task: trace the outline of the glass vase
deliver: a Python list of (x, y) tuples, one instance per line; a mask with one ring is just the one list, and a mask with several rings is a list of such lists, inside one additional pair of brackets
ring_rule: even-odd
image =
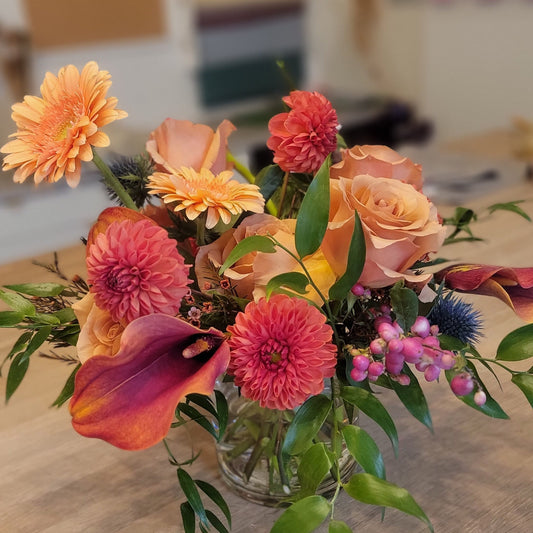
[[(222, 384), (221, 388), (227, 398), (229, 412), (228, 425), (223, 437), (216, 445), (217, 457), (223, 480), (231, 489), (246, 500), (268, 506), (277, 506), (289, 501), (291, 496), (297, 493), (300, 488), (297, 473), (300, 456), (291, 456), (285, 468), (282, 467), (281, 449), (288, 428), (295, 414), (292, 410), (279, 411), (260, 407), (258, 403), (240, 396), (236, 387), (232, 384)], [(344, 447), (340, 453), (339, 466), (341, 480), (346, 481), (355, 467), (355, 460)], [(329, 472), (320, 484), (316, 493), (326, 495), (335, 491), (337, 484), (336, 480)], [(331, 443), (331, 434), (333, 427), (330, 420), (326, 420), (319, 432), (316, 439), (329, 447)], [(357, 412), (350, 414), (349, 423), (356, 423)], [(330, 391), (326, 388), (323, 393), (329, 395)], [(349, 421), (346, 413), (344, 422)]]

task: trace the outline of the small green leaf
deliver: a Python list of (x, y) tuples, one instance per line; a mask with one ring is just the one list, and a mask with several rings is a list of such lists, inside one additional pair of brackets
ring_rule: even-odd
[(192, 478), (186, 471), (178, 467), (177, 472), (179, 483), (188, 501), (194, 512), (199, 518), (201, 522), (207, 527), (209, 527), (207, 516), (202, 502), (196, 486)]
[(260, 191), (266, 202), (271, 198), (274, 193), (282, 184), (285, 173), (278, 165), (270, 165), (265, 167), (257, 174), (255, 184), (260, 187)]
[(23, 321), (25, 317), (25, 314), (15, 311), (0, 311), (0, 327), (4, 327), (8, 328), (17, 325)]
[(328, 533), (353, 533), (352, 529), (348, 526), (345, 522), (337, 520), (332, 520), (329, 522)]
[(403, 286), (403, 282), (397, 282), (390, 291), (391, 301), (391, 306), (395, 314), (397, 322), (404, 331), (408, 331), (414, 323), (418, 315), (418, 297), (414, 291)]
[(319, 247), (322, 241), (327, 228), (329, 216), (330, 193), (329, 188), (329, 170), (332, 156), (328, 155), (310, 185), (305, 195), (298, 213), (295, 231), (295, 241), (296, 249), (300, 257), (303, 258), (314, 253)]
[(194, 403), (210, 413), (216, 417), (217, 413), (213, 403), (209, 396), (203, 394), (195, 393), (191, 393), (186, 396), (186, 403)]
[(347, 266), (346, 272), (336, 282), (330, 289), (329, 294), (330, 299), (337, 300), (343, 300), (349, 292), (352, 287), (356, 284), (360, 277), (365, 263), (366, 253), (366, 248), (363, 229), (358, 213), (355, 210), (355, 226), (353, 231), (349, 248)]
[(195, 408), (185, 403), (182, 402), (178, 404), (178, 410), (188, 416), (191, 420), (195, 422), (207, 431), (216, 439), (218, 438), (217, 432), (209, 420), (201, 413)]
[(433, 431), (431, 416), (428, 404), (422, 389), (415, 375), (411, 370), (408, 365), (404, 365), (403, 373), (409, 376), (410, 380), (409, 385), (403, 385), (392, 379), (388, 381), (402, 403), (413, 416), (432, 431)]
[(320, 442), (311, 446), (303, 455), (298, 468), (298, 478), (300, 483), (301, 489), (298, 495), (301, 498), (315, 494), (316, 490), (331, 468), (333, 463), (324, 444)]
[(385, 432), (391, 441), (395, 454), (398, 455), (398, 434), (394, 422), (380, 401), (370, 392), (362, 388), (354, 387), (343, 387), (341, 390), (341, 397), (346, 401), (358, 407), (363, 412), (377, 423)]
[(376, 443), (368, 433), (358, 426), (349, 425), (344, 427), (342, 431), (346, 445), (351, 454), (363, 469), (366, 472), (380, 478), (385, 479), (385, 468), (383, 458)]
[(0, 299), (4, 301), (11, 309), (17, 312), (21, 313), (25, 316), (34, 316), (36, 312), (35, 306), (27, 299), (21, 295), (16, 293), (10, 293), (0, 290)]
[(507, 361), (517, 361), (526, 359), (533, 356), (533, 324), (528, 324), (511, 332), (502, 339), (497, 349), (496, 359)]
[(522, 217), (531, 223), (531, 217), (522, 209), (516, 205), (523, 202), (523, 200), (518, 201), (513, 201), (505, 203), (497, 203), (490, 206), (488, 208), (490, 214), (498, 210), (510, 211), (515, 213)]
[(312, 440), (317, 434), (320, 428), (323, 424), (331, 408), (331, 401), (326, 395), (311, 396), (297, 411), (289, 427), (283, 444), (282, 451), (284, 455), (296, 455), (305, 451), (310, 445)]
[(231, 529), (231, 513), (229, 508), (226, 502), (223, 497), (220, 493), (215, 487), (205, 481), (199, 480), (194, 481), (198, 487), (220, 508), (227, 520)]
[(348, 482), (343, 487), (347, 494), (356, 500), (363, 503), (394, 508), (413, 516), (425, 522), (431, 532), (435, 531), (426, 515), (407, 490), (367, 473), (359, 473), (353, 475)]
[(6, 384), (6, 390), (5, 401), (7, 403), (22, 381), (28, 369), (29, 363), (29, 359), (24, 357), (24, 351), (15, 357), (11, 363), (8, 374)]
[(215, 390), (216, 411), (217, 411), (219, 441), (223, 434), (225, 433), (228, 421), (228, 416), (229, 416), (227, 400), (222, 392), (218, 390)]
[(273, 277), (268, 281), (266, 288), (266, 295), (267, 299), (280, 288), (285, 288), (302, 295), (307, 293), (307, 287), (309, 283), (308, 277), (303, 274), (298, 272), (288, 272)]
[(61, 324), (64, 324), (72, 322), (76, 320), (76, 316), (72, 308), (68, 307), (67, 308), (61, 309), (53, 313), (54, 316), (58, 319)]
[(39, 329), (33, 336), (29, 342), (28, 346), (23, 354), (24, 358), (29, 359), (30, 356), (46, 341), (52, 330), (51, 326), (44, 326)]
[(58, 317), (53, 314), (37, 313), (31, 317), (32, 321), (37, 324), (48, 325), (59, 325), (60, 321)]
[(311, 533), (324, 522), (331, 510), (331, 505), (324, 497), (317, 495), (312, 495), (296, 502), (286, 509), (280, 517), (276, 521), (271, 529), (270, 533), (286, 533), (290, 532), (307, 533)]
[(512, 376), (511, 380), (524, 394), (532, 407), (533, 407), (533, 375), (526, 373), (519, 373)]
[(257, 251), (265, 253), (275, 253), (275, 246), (273, 242), (269, 237), (257, 235), (254, 235), (241, 240), (232, 250), (219, 270), (219, 275), (223, 275), (224, 271), (235, 263), (240, 259), (249, 253)]
[(23, 350), (27, 347), (28, 342), (32, 336), (32, 332), (26, 330), (17, 340), (14, 344), (10, 351), (6, 356), (0, 366), (0, 377), (3, 367), (8, 360), (13, 358), (19, 352)]
[(209, 521), (216, 530), (220, 533), (229, 533), (228, 529), (227, 529), (217, 516), (211, 511), (206, 509), (206, 513)]
[(195, 533), (195, 523), (196, 523), (194, 511), (190, 504), (187, 502), (183, 502), (180, 506), (183, 528), (184, 526), (184, 533)]
[(7, 285), (5, 287), (11, 290), (25, 294), (30, 296), (45, 297), (53, 297), (57, 296), (62, 293), (66, 286), (60, 284), (54, 283), (25, 283), (27, 284)]
[(68, 400), (72, 397), (74, 391), (75, 377), (78, 371), (82, 367), (80, 362), (74, 369), (68, 378), (64, 386), (59, 395), (54, 402), (52, 406), (60, 407)]

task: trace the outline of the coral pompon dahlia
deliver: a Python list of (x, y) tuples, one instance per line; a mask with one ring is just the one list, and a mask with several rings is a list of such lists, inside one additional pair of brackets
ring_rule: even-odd
[(206, 168), (201, 168), (198, 172), (192, 168), (182, 167), (173, 174), (157, 172), (150, 176), (148, 187), (152, 194), (160, 194), (165, 204), (173, 204), (174, 211), (185, 211), (185, 215), (189, 220), (193, 220), (206, 211), (206, 228), (211, 230), (221, 219), (224, 224), (230, 223), (232, 215), (239, 215), (246, 210), (256, 213), (263, 213), (265, 201), (257, 186), (232, 179), (233, 171), (223, 171), (216, 175)]
[(268, 125), (271, 135), (266, 144), (274, 153), (274, 161), (286, 172), (312, 173), (318, 170), (328, 154), (336, 149), (337, 141), (336, 137), (339, 124), (336, 112), (331, 103), (320, 93), (297, 90), (282, 99), (292, 109), (288, 112), (278, 114), (271, 118)]
[(227, 328), (231, 335), (229, 342), (231, 355), (228, 373), (234, 375), (236, 385), (241, 388), (242, 395), (250, 399), (258, 401), (262, 407), (281, 410), (294, 408), (303, 403), (309, 396), (318, 394), (323, 390), (324, 384), (323, 379), (334, 376), (336, 361), (337, 349), (331, 341), (333, 332), (330, 326), (325, 323), (325, 316), (319, 311), (304, 300), (283, 295), (274, 295), (269, 300), (263, 299), (248, 304), (244, 312), (237, 315), (234, 325)]
[(110, 145), (109, 137), (99, 129), (115, 120), (127, 117), (127, 112), (116, 109), (117, 98), (105, 96), (111, 84), (110, 75), (107, 71), (100, 71), (96, 62), (92, 61), (87, 63), (80, 73), (74, 65), (63, 67), (56, 76), (48, 72), (40, 88), (42, 97), (26, 96), (23, 102), (14, 104), (12, 116), (19, 130), (10, 136), (16, 138), (3, 146), (0, 150), (4, 154), (3, 170), (17, 169), (14, 175), (14, 182), (23, 182), (33, 173), (35, 184), (43, 181), (56, 182), (64, 175), (69, 185), (74, 188), (79, 182), (81, 169), (81, 161), (89, 161), (93, 159), (92, 146), (103, 147)]
[(176, 249), (176, 242), (169, 238), (166, 231), (149, 220), (132, 221), (122, 220), (110, 224), (104, 233), (99, 233), (89, 249), (87, 259), (88, 282), (95, 297), (95, 303), (102, 309), (108, 310), (116, 322), (123, 320), (128, 323), (138, 317), (154, 313), (177, 314), (183, 298), (188, 292), (188, 277), (189, 267)]

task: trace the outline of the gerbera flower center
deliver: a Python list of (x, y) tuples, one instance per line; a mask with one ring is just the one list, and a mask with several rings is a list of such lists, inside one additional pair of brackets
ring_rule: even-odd
[(51, 105), (48, 105), (44, 112), (39, 128), (39, 135), (42, 138), (47, 138), (49, 142), (56, 142), (66, 139), (68, 134), (68, 130), (76, 124), (83, 114), (83, 105), (81, 95), (76, 94), (65, 95), (57, 102)]

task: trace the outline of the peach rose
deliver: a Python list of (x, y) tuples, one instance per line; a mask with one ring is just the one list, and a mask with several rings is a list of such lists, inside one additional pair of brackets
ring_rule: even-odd
[(446, 230), (439, 221), (436, 208), (425, 196), (410, 185), (394, 179), (361, 175), (351, 179), (342, 178), (331, 181), (331, 197), (330, 220), (322, 246), (326, 258), (338, 277), (346, 270), (348, 248), (354, 227), (354, 211), (357, 210), (362, 223), (366, 246), (366, 262), (359, 281), (363, 286), (375, 288), (388, 286), (401, 279), (415, 284), (420, 288), (429, 281), (430, 275), (418, 275), (408, 270), (416, 261), (424, 259), (428, 253), (437, 251), (444, 241)]
[(78, 359), (83, 363), (91, 357), (95, 355), (105, 355), (112, 356), (117, 353), (120, 345), (120, 340), (125, 326), (121, 323), (114, 322), (109, 312), (98, 308), (94, 302), (94, 294), (88, 293), (80, 300), (75, 303), (72, 307), (78, 319), (81, 329), (78, 340), (77, 347)]
[(217, 174), (230, 167), (226, 162), (227, 139), (236, 128), (230, 121), (224, 120), (218, 127), (216, 132), (206, 125), (193, 123), (189, 121), (167, 118), (158, 128), (151, 133), (146, 144), (146, 149), (156, 164), (158, 170), (172, 173), (173, 169), (177, 169), (181, 167), (189, 167), (198, 172), (202, 168), (206, 168)]
[[(235, 229), (225, 232), (219, 239), (208, 245), (200, 247), (196, 260), (196, 274), (198, 278), (200, 289), (217, 278), (217, 271), (239, 241), (253, 235), (271, 235), (287, 248), (296, 254), (294, 239), (296, 221), (292, 219), (281, 220), (271, 215), (265, 214), (257, 214), (245, 218), (243, 222)], [(254, 252), (246, 255), (225, 272), (225, 276), (230, 279), (238, 295), (243, 298), (258, 300), (265, 295), (265, 288), (269, 280), (279, 274), (287, 272), (302, 272), (301, 268), (291, 256), (280, 248), (273, 254)], [(320, 250), (314, 254), (304, 259), (304, 263), (310, 274), (322, 293), (326, 296), (329, 289), (335, 281), (335, 275)], [(312, 290), (306, 295), (317, 303), (323, 303), (316, 291)]]
[(359, 146), (357, 145), (350, 149), (342, 150), (342, 161), (332, 166), (330, 172), (330, 176), (335, 179), (344, 178), (352, 178), (359, 175), (367, 174), (372, 176), (376, 176), (395, 179), (413, 185), (418, 191), (422, 190), (423, 181), (421, 165), (413, 163), (409, 158), (402, 156), (387, 146), (377, 145), (369, 145)]

